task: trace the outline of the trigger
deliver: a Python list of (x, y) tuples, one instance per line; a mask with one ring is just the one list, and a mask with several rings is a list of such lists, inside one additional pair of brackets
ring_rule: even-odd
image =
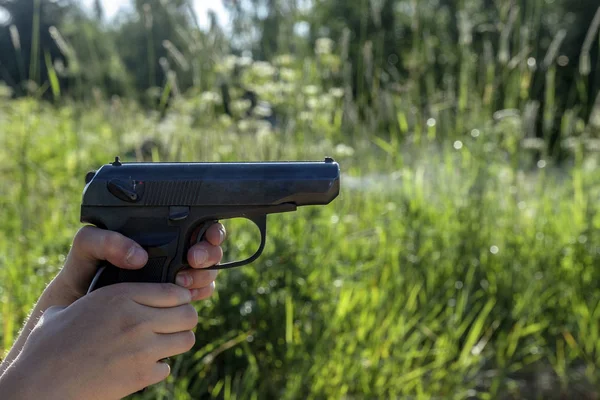
[(218, 223), (220, 221), (216, 220), (211, 220), (213, 221), (208, 221), (202, 224), (198, 230), (196, 230), (196, 231), (192, 237), (191, 244), (192, 246), (197, 244), (204, 240), (207, 230), (214, 224)]

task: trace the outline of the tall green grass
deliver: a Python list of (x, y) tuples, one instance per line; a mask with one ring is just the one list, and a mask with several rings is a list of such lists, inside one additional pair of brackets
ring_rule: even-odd
[[(152, 154), (155, 160), (205, 161), (322, 159), (327, 154), (339, 160), (343, 173), (341, 195), (333, 204), (270, 217), (266, 254), (252, 266), (220, 273), (214, 298), (198, 304), (197, 346), (189, 353), (173, 360), (172, 377), (139, 398), (179, 399), (216, 398), (238, 399), (279, 398), (597, 398), (600, 374), (600, 271), (600, 227), (597, 122), (579, 118), (576, 100), (559, 121), (570, 155), (567, 165), (557, 166), (533, 132), (539, 104), (527, 97), (534, 70), (514, 29), (519, 28), (508, 7), (500, 15), (507, 33), (499, 50), (486, 45), (482, 54), (468, 42), (437, 44), (426, 31), (416, 30), (411, 77), (404, 88), (370, 87), (376, 102), (362, 119), (348, 86), (347, 59), (325, 51), (302, 59), (284, 55), (267, 63), (249, 63), (240, 79), (274, 105), (282, 121), (276, 130), (258, 118), (245, 118), (241, 90), (232, 87), (234, 117), (223, 116), (216, 80), (212, 90), (175, 95), (165, 113), (153, 113), (123, 99), (76, 102), (64, 97), (58, 107), (29, 98), (0, 100), (0, 290), (2, 302), (0, 339), (4, 350), (10, 347), (21, 322), (46, 283), (60, 268), (79, 224), (79, 204), (85, 173), (151, 138), (161, 142), (163, 149)], [(449, 69), (441, 85), (428, 70), (428, 54), (437, 51), (460, 53), (458, 69)], [(237, 257), (253, 244), (251, 232), (240, 225), (225, 222), (230, 231), (225, 256)], [(549, 53), (546, 104), (573, 93), (557, 93), (553, 84), (556, 54)], [(246, 63), (234, 57), (223, 57), (209, 76), (231, 77), (234, 65)], [(526, 9), (529, 22), (539, 19), (539, 8)], [(495, 93), (500, 87), (505, 94), (501, 105)], [(555, 119), (545, 110), (548, 129)], [(587, 84), (583, 74), (576, 85)]]

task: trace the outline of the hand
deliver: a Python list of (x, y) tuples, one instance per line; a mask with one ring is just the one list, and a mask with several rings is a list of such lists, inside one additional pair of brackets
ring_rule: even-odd
[(17, 399), (39, 398), (68, 400), (73, 399), (119, 399), (165, 379), (170, 373), (170, 366), (160, 360), (186, 352), (194, 346), (195, 338), (192, 329), (197, 325), (198, 315), (191, 303), (191, 291), (172, 284), (132, 283), (122, 283), (104, 287), (83, 297), (67, 307), (53, 307), (47, 310), (32, 331), (22, 351), (0, 379), (0, 390), (6, 398)]
[[(98, 261), (105, 260), (118, 267), (125, 269), (139, 269), (143, 267), (149, 258), (144, 249), (132, 240), (118, 233), (89, 226), (86, 226), (79, 231), (74, 239), (72, 248), (62, 269), (52, 286), (63, 292), (62, 301), (58, 304), (52, 305), (67, 305), (80, 298), (85, 294), (97, 270)], [(220, 262), (223, 256), (223, 252), (220, 246), (225, 239), (226, 231), (222, 224), (218, 223), (211, 226), (206, 233), (206, 240), (190, 248), (188, 255), (188, 262), (192, 268), (180, 272), (176, 283), (193, 291), (193, 300), (205, 299), (213, 294), (217, 272), (202, 269), (216, 264)]]
[[(55, 306), (68, 306), (84, 296), (97, 270), (98, 260), (106, 260), (118, 267), (128, 269), (138, 269), (144, 266), (148, 257), (146, 252), (134, 241), (118, 233), (91, 227), (84, 227), (77, 233), (65, 264), (61, 271), (43, 292), (10, 351), (0, 363), (0, 377), (5, 372), (20, 353), (27, 341), (30, 333), (40, 317), (48, 308)], [(222, 259), (223, 253), (220, 247), (226, 235), (224, 227), (220, 224), (214, 224), (207, 231), (206, 235), (207, 241), (199, 243), (191, 248), (188, 254), (188, 262), (192, 268), (180, 272), (177, 282), (189, 289), (191, 300), (199, 300), (207, 298), (213, 293), (215, 286), (214, 281), (218, 272), (202, 269), (216, 264)]]
[(205, 240), (190, 248), (187, 256), (188, 262), (191, 267), (180, 271), (176, 279), (176, 283), (181, 286), (192, 290), (192, 300), (194, 301), (206, 299), (211, 296), (215, 289), (215, 281), (218, 274), (218, 270), (204, 270), (204, 268), (210, 267), (220, 263), (223, 257), (223, 251), (220, 246), (226, 238), (226, 230), (222, 224), (218, 223), (213, 225), (206, 231)]

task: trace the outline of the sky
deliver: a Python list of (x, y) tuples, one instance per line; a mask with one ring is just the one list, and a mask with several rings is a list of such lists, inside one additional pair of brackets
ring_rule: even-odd
[[(212, 9), (217, 15), (220, 25), (226, 25), (228, 21), (228, 15), (226, 10), (223, 5), (221, 0), (193, 0), (194, 7), (198, 16), (200, 25), (207, 28), (208, 24), (208, 19), (207, 12)], [(131, 2), (128, 0), (101, 0), (104, 7), (105, 15), (110, 19), (116, 15), (122, 7), (128, 7)], [(93, 4), (93, 0), (79, 0), (79, 1), (90, 8)]]

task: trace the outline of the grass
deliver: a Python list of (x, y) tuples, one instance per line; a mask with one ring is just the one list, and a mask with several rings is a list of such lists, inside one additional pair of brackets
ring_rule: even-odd
[[(468, 397), (493, 398), (516, 391), (528, 371), (544, 369), (569, 393), (584, 379), (591, 394), (598, 380), (598, 274), (595, 267), (600, 256), (596, 200), (599, 188), (594, 156), (569, 171), (553, 170), (551, 165), (530, 172), (514, 171), (508, 163), (487, 163), (478, 151), (489, 132), (482, 130), (478, 138), (465, 139), (459, 151), (453, 144), (410, 154), (412, 162), (401, 166), (379, 146), (365, 141), (344, 144), (299, 129), (289, 135), (243, 133), (212, 126), (223, 121), (206, 117), (209, 128), (201, 129), (193, 124), (192, 101), (182, 101), (162, 124), (129, 106), (102, 105), (84, 110), (76, 106), (54, 107), (28, 99), (2, 102), (2, 172), (2, 233), (0, 237), (0, 277), (3, 309), (1, 313), (3, 348), (9, 347), (20, 322), (48, 279), (59, 269), (78, 224), (78, 208), (85, 171), (107, 162), (130, 143), (152, 134), (169, 141), (170, 159), (203, 160), (321, 159), (326, 153), (336, 156), (345, 172), (341, 197), (330, 206), (270, 217), (267, 253), (254, 265), (219, 275), (217, 296), (198, 306), (201, 318), (196, 349), (175, 362), (173, 378), (145, 397), (193, 399), (204, 393), (226, 398), (299, 397)], [(248, 231), (239, 232), (227, 225), (231, 233), (226, 255), (233, 258), (251, 242)]]
[[(288, 398), (597, 398), (600, 376), (600, 271), (600, 224), (597, 125), (580, 117), (574, 105), (560, 117), (561, 132), (570, 153), (566, 163), (557, 165), (532, 134), (536, 102), (525, 95), (533, 77), (526, 58), (504, 57), (476, 57), (476, 49), (464, 44), (455, 84), (437, 88), (422, 59), (404, 93), (376, 90), (375, 105), (364, 121), (357, 122), (355, 104), (337, 88), (331, 88), (328, 77), (345, 61), (330, 53), (302, 60), (282, 56), (270, 63), (252, 63), (241, 79), (276, 107), (284, 121), (274, 130), (261, 120), (242, 118), (245, 102), (233, 101), (234, 118), (222, 116), (219, 92), (192, 91), (173, 100), (163, 118), (123, 99), (78, 102), (64, 97), (57, 107), (28, 97), (18, 100), (0, 99), (0, 279), (2, 349), (8, 349), (26, 313), (47, 282), (60, 268), (79, 224), (79, 204), (85, 173), (151, 138), (164, 146), (153, 154), (155, 160), (206, 161), (320, 159), (329, 154), (342, 164), (342, 194), (331, 206), (300, 209), (297, 213), (269, 216), (267, 251), (255, 264), (219, 274), (216, 296), (198, 305), (197, 344), (191, 352), (174, 360), (172, 377), (138, 398), (191, 399), (216, 397), (229, 399)], [(253, 242), (250, 230), (238, 223), (225, 223), (230, 233), (225, 256), (232, 258), (248, 251)], [(236, 59), (226, 57), (215, 66), (217, 73), (228, 76)], [(550, 83), (545, 93), (547, 105), (561, 95)], [(425, 53), (420, 46), (434, 46), (431, 41), (415, 41), (414, 57)], [(384, 131), (381, 122), (388, 117), (391, 103), (394, 124)], [(500, 86), (506, 94), (501, 107), (493, 91)], [(546, 77), (551, 84), (554, 72), (550, 67)], [(585, 84), (585, 76), (579, 76), (577, 85)], [(475, 71), (481, 79), (468, 79)]]

